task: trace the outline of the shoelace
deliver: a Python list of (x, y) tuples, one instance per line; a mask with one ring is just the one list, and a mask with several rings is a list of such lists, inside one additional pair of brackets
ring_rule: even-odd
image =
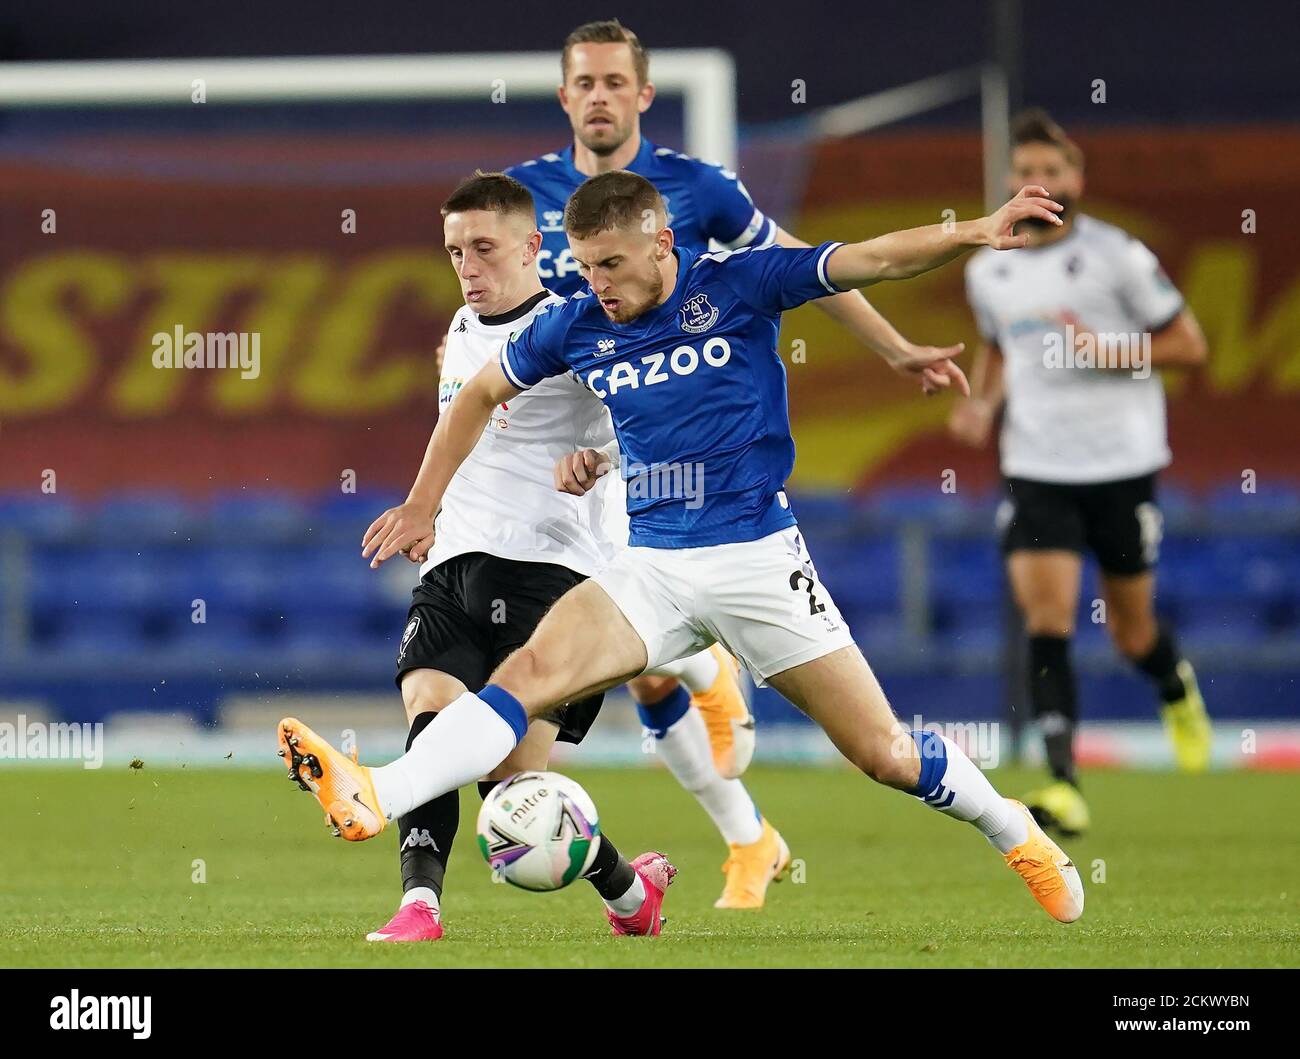
[[(1021, 852), (1009, 862), (1009, 866), (1018, 872), (1035, 891), (1049, 897), (1062, 888), (1062, 883), (1059, 872), (1055, 871), (1053, 863)], [(1029, 870), (1020, 872), (1019, 865), (1024, 864), (1035, 866)]]
[(403, 913), (407, 913), (417, 918), (433, 923), (437, 921), (437, 917), (426, 903), (422, 901), (417, 901), (403, 907), (399, 912), (399, 916)]

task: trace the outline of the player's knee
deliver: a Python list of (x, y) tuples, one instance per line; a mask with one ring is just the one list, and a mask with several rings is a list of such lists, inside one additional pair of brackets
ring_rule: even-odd
[(550, 701), (547, 696), (555, 676), (555, 667), (534, 647), (526, 643), (506, 658), (492, 675), (491, 683), (501, 687), (521, 701)]
[(432, 670), (423, 669), (409, 671), (403, 678), (401, 689), (408, 724), (413, 724), (418, 716), (425, 713), (437, 713), (452, 701), (468, 690), (460, 680), (447, 674)]
[(1111, 620), (1107, 625), (1112, 641), (1119, 652), (1126, 657), (1136, 659), (1145, 657), (1154, 645), (1158, 633), (1154, 619), (1135, 619), (1128, 618), (1121, 620)]

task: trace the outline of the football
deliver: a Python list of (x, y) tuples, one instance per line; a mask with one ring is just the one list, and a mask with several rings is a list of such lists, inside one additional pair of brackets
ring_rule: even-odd
[(478, 843), (486, 861), (501, 879), (529, 891), (550, 891), (563, 888), (589, 870), (599, 849), (600, 833), (596, 807), (584, 789), (573, 780), (557, 772), (521, 772), (499, 783), (485, 799), (477, 819)]

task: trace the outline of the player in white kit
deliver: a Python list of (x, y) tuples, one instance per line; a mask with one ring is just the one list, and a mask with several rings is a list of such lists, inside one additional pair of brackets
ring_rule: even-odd
[[(613, 435), (605, 408), (574, 380), (561, 377), (499, 406), (475, 448), (447, 490), (433, 535), (404, 553), (422, 568), (397, 654), (396, 679), (410, 723), (408, 747), (448, 702), (483, 682), (498, 663), (523, 643), (555, 600), (607, 562), (616, 548), (603, 533), (600, 505), (577, 502), (552, 488), (554, 460), (577, 444), (604, 445)], [(497, 357), (502, 345), (561, 299), (543, 288), (537, 274), (534, 205), (526, 188), (500, 173), (465, 180), (442, 206), (447, 249), (467, 302), (453, 317), (440, 368), (439, 411), (445, 414), (464, 382)], [(429, 941), (443, 936), (441, 903), (447, 862), (460, 818), (458, 791), (451, 791), (404, 814), (399, 822), (403, 899), (391, 921), (367, 936), (370, 941)], [(646, 853), (629, 864), (605, 834), (587, 877), (603, 900), (614, 934), (658, 934), (664, 893), (676, 870), (660, 852)], [(478, 783), (484, 797), (498, 781), (521, 771), (545, 769), (555, 740), (579, 743), (598, 713), (603, 696), (598, 693), (567, 704), (535, 720), (512, 753)]]
[(1197, 322), (1151, 251), (1126, 231), (1076, 211), (1083, 186), (1083, 158), (1078, 148), (1042, 111), (1029, 111), (1015, 122), (1010, 184), (1041, 183), (1066, 207), (1063, 226), (1026, 222), (1029, 246), (1001, 254), (983, 249), (971, 257), (966, 273), (968, 298), (984, 341), (972, 373), (972, 396), (955, 406), (950, 425), (959, 440), (984, 445), (1001, 409), (1000, 460), (1009, 495), (998, 515), (1010, 582), (1029, 637), (1029, 690), (1054, 782), (1024, 798), (1040, 821), (1069, 834), (1085, 831), (1090, 821), (1074, 769), (1073, 740), (1077, 717), (1076, 690), (1069, 652), (1078, 607), (1083, 553), (1092, 552), (1100, 564), (1106, 627), (1117, 649), (1152, 681), (1162, 702), (1161, 713), (1182, 769), (1197, 771), (1209, 764), (1210, 728), (1194, 672), (1154, 612), (1155, 572), (1162, 525), (1155, 493), (1156, 474), (1170, 462), (1161, 369), (1192, 367), (1203, 362), (1207, 349)]

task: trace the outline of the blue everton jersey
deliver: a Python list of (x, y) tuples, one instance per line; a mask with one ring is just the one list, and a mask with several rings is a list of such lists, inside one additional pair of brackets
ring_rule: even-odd
[[(663, 197), (676, 244), (699, 253), (708, 249), (710, 239), (730, 248), (762, 245), (772, 240), (777, 226), (757, 210), (736, 174), (667, 148), (659, 147), (642, 137), (639, 151), (627, 168), (651, 181)], [(572, 257), (563, 225), (564, 208), (570, 196), (587, 178), (573, 166), (573, 146), (505, 170), (527, 187), (534, 198), (543, 241), (538, 264), (544, 286), (567, 297), (586, 285)]]
[(569, 372), (609, 408), (621, 451), (621, 473), (627, 485), (631, 545), (679, 549), (754, 540), (795, 524), (782, 488), (794, 462), (784, 367), (776, 350), (781, 313), (810, 299), (840, 293), (826, 275), (826, 261), (839, 242), (792, 250), (778, 246), (699, 254), (677, 247), (678, 278), (668, 299), (630, 323), (612, 323), (588, 288), (539, 315), (501, 350), (502, 369), (513, 384), (524, 390), (549, 377)]

